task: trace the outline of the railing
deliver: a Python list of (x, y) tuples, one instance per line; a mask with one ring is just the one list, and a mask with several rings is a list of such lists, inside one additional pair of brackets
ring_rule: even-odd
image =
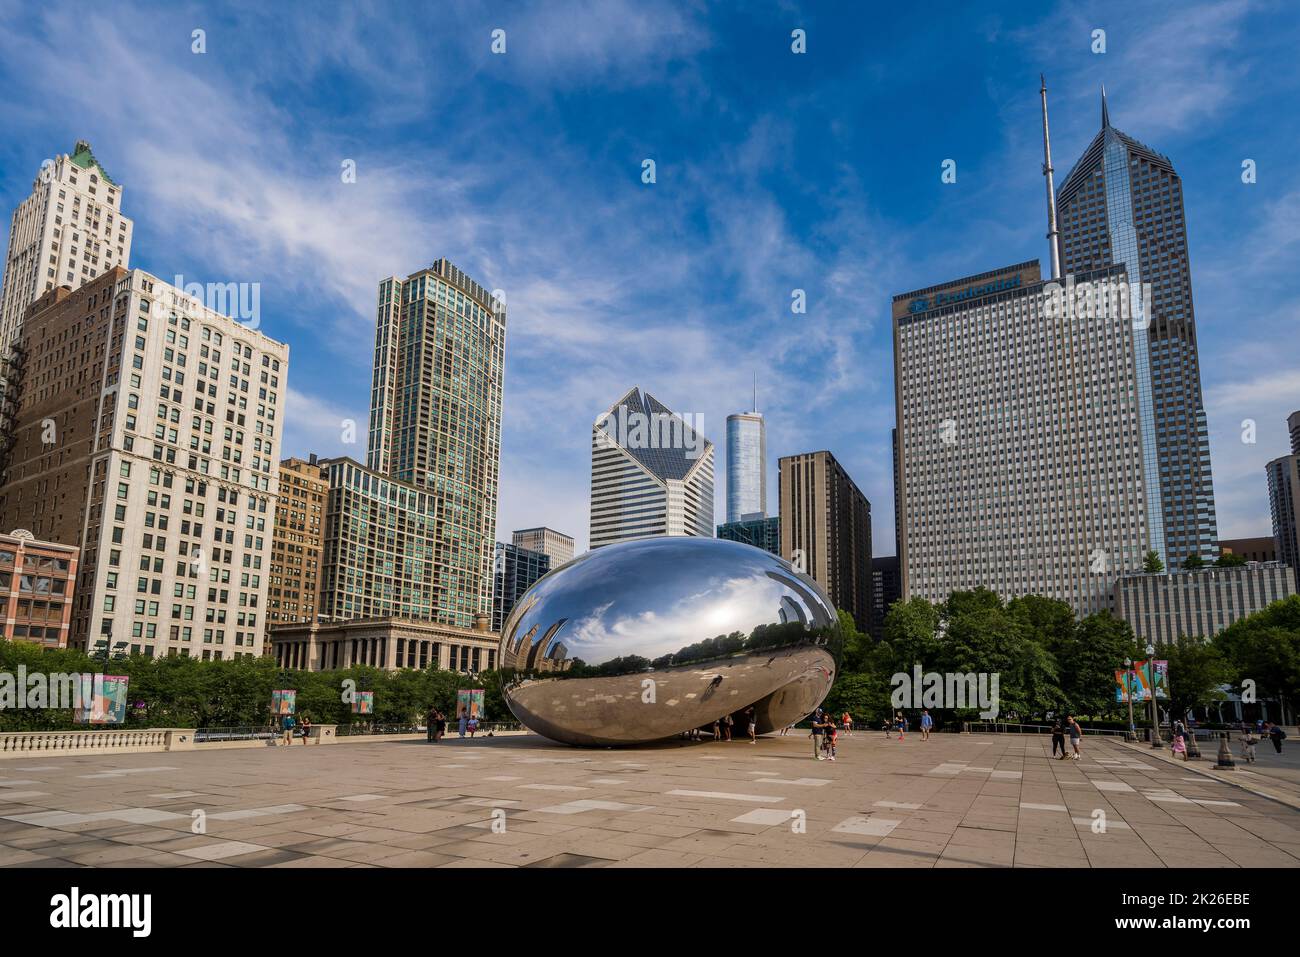
[[(426, 724), (410, 725), (377, 725), (359, 722), (352, 724), (338, 726), (337, 735), (343, 737), (395, 734), (427, 734)], [(475, 735), (484, 735), (490, 732), (496, 733), (522, 730), (522, 725), (516, 721), (480, 721)], [(458, 727), (455, 719), (448, 719), (446, 736), (459, 736)]]
[[(963, 722), (963, 730), (975, 733), (1000, 733), (1023, 734), (1051, 733), (1053, 727), (1045, 725), (1013, 724), (998, 722)], [(1090, 728), (1080, 725), (1083, 734), (1123, 736), (1128, 732), (1121, 730)]]
[(250, 740), (269, 740), (279, 738), (281, 734), (279, 730), (271, 726), (238, 726), (234, 727), (210, 727), (197, 729), (195, 733), (195, 744), (215, 742)]
[(164, 729), (128, 730), (103, 729), (103, 730), (40, 732), (0, 732), (0, 753), (55, 752), (71, 752), (101, 750), (127, 750), (142, 749), (163, 750), (166, 744), (168, 731)]

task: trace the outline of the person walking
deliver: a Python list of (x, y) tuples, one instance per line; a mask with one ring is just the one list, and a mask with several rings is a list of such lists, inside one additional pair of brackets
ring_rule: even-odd
[(458, 736), (464, 738), (466, 734), (468, 720), (466, 712), (462, 711), (458, 716)]
[(1244, 760), (1248, 763), (1254, 763), (1256, 756), (1256, 748), (1260, 739), (1248, 725), (1245, 725), (1241, 737), (1242, 755)]
[(296, 720), (292, 714), (284, 714), (281, 720), (282, 744), (291, 746)]
[[(1052, 757), (1062, 761), (1067, 757), (1067, 753), (1065, 741), (1065, 729), (1060, 718), (1055, 719), (1051, 730), (1052, 746)], [(1058, 748), (1060, 753), (1058, 758), (1057, 756)]]
[(735, 722), (734, 717), (730, 712), (723, 717), (722, 726), (723, 739), (729, 743), (732, 739), (732, 733)]
[(309, 742), (310, 734), (312, 723), (308, 715), (304, 714), (301, 727), (302, 736), (305, 747)]
[(1188, 759), (1186, 741), (1183, 733), (1176, 733), (1171, 746), (1172, 755), (1176, 756), (1181, 755), (1185, 763)]
[(929, 740), (930, 734), (933, 727), (933, 719), (927, 709), (923, 709), (922, 715), (920, 721), (920, 727), (922, 740)]
[(715, 741), (720, 741), (723, 737), (721, 727), (721, 720), (716, 718), (712, 725), (712, 739)]
[(1285, 731), (1277, 724), (1273, 722), (1268, 722), (1267, 726), (1269, 736), (1274, 746), (1276, 753), (1282, 754), (1282, 742), (1286, 735)]
[(823, 728), (822, 721), (823, 714), (822, 710), (819, 706), (811, 716), (811, 727), (810, 736), (813, 740), (814, 752), (814, 756), (816, 760), (824, 760), (821, 751), (821, 740)]
[(751, 706), (745, 710), (744, 715), (751, 744), (756, 744), (756, 710)]
[(898, 735), (897, 741), (904, 741), (905, 720), (902, 712), (898, 712), (895, 719), (895, 725)]
[(426, 741), (433, 744), (437, 739), (437, 709), (431, 704), (426, 713)]
[(845, 711), (842, 716), (842, 724), (844, 733), (848, 736), (852, 736), (852, 719), (849, 712)]
[(474, 737), (479, 725), (479, 720), (477, 716), (471, 716), (466, 724), (470, 739)]
[(836, 749), (837, 729), (833, 718), (828, 714), (825, 723), (825, 729), (823, 747), (828, 753), (826, 758), (832, 762), (836, 762)]
[(1081, 750), (1082, 730), (1072, 715), (1067, 715), (1066, 719), (1070, 741), (1073, 751), (1072, 760), (1081, 760)]

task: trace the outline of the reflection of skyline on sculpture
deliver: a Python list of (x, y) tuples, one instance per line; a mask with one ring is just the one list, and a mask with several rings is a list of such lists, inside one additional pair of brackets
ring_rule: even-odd
[[(554, 739), (576, 744), (631, 744), (663, 738), (752, 706), (760, 734), (785, 725), (811, 711), (828, 691), (839, 661), (838, 615), (819, 585), (778, 557), (747, 545), (717, 539), (660, 537), (613, 545), (588, 553), (538, 581), (522, 598), (503, 627), (500, 655), (504, 698), (525, 725)], [(661, 697), (643, 695), (652, 686)]]

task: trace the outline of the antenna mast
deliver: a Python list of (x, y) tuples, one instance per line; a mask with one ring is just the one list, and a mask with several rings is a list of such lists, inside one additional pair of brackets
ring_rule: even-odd
[(1046, 185), (1048, 208), (1048, 229), (1047, 236), (1050, 245), (1051, 279), (1060, 279), (1059, 232), (1057, 222), (1057, 211), (1054, 187), (1054, 171), (1051, 158), (1047, 102), (1047, 93), (1044, 76), (1040, 73), (1040, 93), (1042, 114), (1044, 159), (1042, 170), (1046, 180)]

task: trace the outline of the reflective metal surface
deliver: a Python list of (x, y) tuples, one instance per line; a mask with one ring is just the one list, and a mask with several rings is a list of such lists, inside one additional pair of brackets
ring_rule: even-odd
[(609, 546), (584, 554), (542, 578), (521, 598), (503, 626), (500, 653), (504, 697), (515, 716), (529, 728), (555, 740), (578, 745), (633, 744), (667, 738), (734, 713), (736, 735), (745, 736), (744, 709), (754, 706), (758, 733), (773, 731), (809, 713), (825, 698), (839, 666), (840, 638), (837, 614), (821, 587), (779, 557), (748, 545), (718, 539), (661, 537)]

